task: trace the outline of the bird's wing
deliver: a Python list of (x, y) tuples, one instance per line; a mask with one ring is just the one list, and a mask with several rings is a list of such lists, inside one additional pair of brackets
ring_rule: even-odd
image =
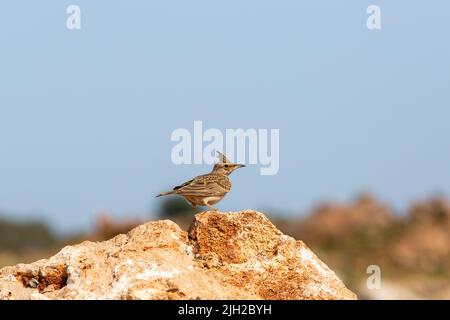
[(213, 179), (207, 179), (203, 176), (199, 176), (181, 185), (174, 188), (177, 194), (183, 195), (198, 196), (217, 196), (222, 195), (228, 191), (219, 183), (221, 181), (216, 181)]
[(190, 180), (180, 185), (173, 188), (174, 192), (175, 191), (179, 190), (186, 186), (190, 184), (195, 180), (193, 179), (191, 180)]

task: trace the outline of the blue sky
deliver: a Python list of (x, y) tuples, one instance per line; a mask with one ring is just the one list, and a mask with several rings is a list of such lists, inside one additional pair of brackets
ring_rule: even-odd
[[(370, 190), (396, 207), (405, 208), (412, 200), (438, 192), (448, 194), (450, 190), (450, 59), (450, 1), (376, 1), (282, 1), (123, 1), (117, 4), (110, 1), (16, 1), (0, 2), (0, 30), (1, 48), (0, 71), (0, 213), (19, 219), (42, 217), (61, 231), (90, 227), (98, 211), (110, 211), (116, 216), (137, 215), (149, 217), (158, 204), (155, 194), (210, 169), (207, 165), (175, 166), (171, 160), (171, 132), (178, 128), (193, 129), (193, 120), (202, 120), (205, 128), (280, 128), (280, 172), (274, 176), (260, 176), (258, 166), (251, 166), (233, 174), (234, 190), (217, 206), (224, 210), (276, 208), (299, 215), (323, 199), (348, 200), (362, 190)], [(371, 4), (380, 5), (382, 17), (382, 30), (370, 32), (366, 26), (366, 7)], [(82, 30), (70, 31), (66, 28), (66, 7), (71, 4), (80, 5), (82, 14)]]

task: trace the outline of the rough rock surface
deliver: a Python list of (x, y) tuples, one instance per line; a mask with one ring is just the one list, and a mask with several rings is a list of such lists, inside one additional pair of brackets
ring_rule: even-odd
[(281, 233), (262, 213), (248, 210), (234, 213), (204, 212), (196, 215), (189, 232), (182, 231), (175, 223), (167, 220), (150, 222), (133, 229), (126, 235), (122, 234), (103, 242), (86, 242), (73, 246), (68, 246), (52, 257), (29, 264), (21, 264), (0, 269), (0, 299), (356, 299), (356, 295), (345, 287), (336, 275), (303, 243)]

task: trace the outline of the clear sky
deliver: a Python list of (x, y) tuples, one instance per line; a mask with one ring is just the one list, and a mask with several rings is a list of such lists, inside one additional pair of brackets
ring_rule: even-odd
[[(250, 166), (233, 174), (234, 189), (218, 206), (223, 210), (274, 208), (300, 214), (323, 199), (349, 200), (361, 189), (368, 189), (398, 208), (406, 207), (411, 200), (438, 192), (448, 195), (450, 188), (450, 1), (360, 1), (267, 1), (261, 0), (233, 1), (87, 1), (13, 0), (0, 2), (0, 212), (15, 218), (43, 217), (61, 231), (89, 227), (98, 211), (110, 211), (116, 216), (136, 215), (147, 216), (160, 202), (152, 196), (209, 169), (207, 165), (177, 166), (172, 163), (170, 134), (177, 128), (193, 129), (193, 120), (202, 120), (205, 128), (280, 128), (280, 172), (274, 176), (260, 176), (258, 166)], [(74, 3), (81, 7), (81, 30), (71, 31), (66, 28), (66, 7)], [(371, 3), (381, 7), (382, 30), (371, 31), (366, 28), (367, 8)]]

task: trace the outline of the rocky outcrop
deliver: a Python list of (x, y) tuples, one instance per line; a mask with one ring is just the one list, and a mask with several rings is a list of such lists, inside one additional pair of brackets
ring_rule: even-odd
[(0, 299), (356, 299), (355, 294), (348, 290), (335, 274), (303, 243), (281, 233), (262, 213), (250, 210), (233, 213), (207, 212), (197, 214), (188, 232), (183, 231), (174, 223), (168, 220), (149, 222), (105, 242), (86, 242), (73, 246), (68, 246), (52, 257), (29, 264), (21, 264), (0, 269)]

